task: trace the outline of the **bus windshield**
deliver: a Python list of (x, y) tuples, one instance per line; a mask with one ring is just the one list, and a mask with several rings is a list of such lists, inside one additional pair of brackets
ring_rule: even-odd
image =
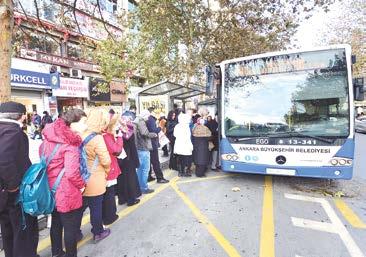
[(291, 54), (230, 63), (225, 65), (225, 74), (223, 98), (224, 102), (224, 128), (226, 137), (284, 136), (288, 131), (303, 135), (322, 137), (348, 137), (350, 129), (350, 115), (347, 68), (345, 53), (345, 49), (332, 49), (319, 51)]

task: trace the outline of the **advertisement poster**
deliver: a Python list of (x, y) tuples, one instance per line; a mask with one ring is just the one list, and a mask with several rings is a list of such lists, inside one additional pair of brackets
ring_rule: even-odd
[(169, 97), (166, 95), (163, 95), (159, 96), (140, 96), (139, 101), (139, 108), (140, 112), (143, 110), (150, 108), (148, 107), (153, 107), (155, 108), (154, 113), (159, 116), (162, 113), (167, 116), (167, 115), (169, 111)]

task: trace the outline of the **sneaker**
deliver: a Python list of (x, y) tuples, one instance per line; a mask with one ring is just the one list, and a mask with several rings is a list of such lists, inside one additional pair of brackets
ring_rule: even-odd
[(104, 231), (99, 234), (93, 236), (95, 237), (93, 237), (94, 243), (97, 243), (102, 240), (109, 236), (111, 232), (110, 229), (106, 228), (108, 229), (104, 229)]
[(154, 192), (154, 190), (152, 189), (148, 189), (142, 192), (144, 194), (149, 194)]
[(140, 201), (140, 199), (134, 199), (136, 200), (130, 203), (127, 203), (127, 206), (132, 206), (138, 204)]
[(170, 181), (168, 180), (167, 180), (163, 178), (164, 179), (158, 179), (157, 182), (158, 183), (162, 184), (167, 183)]

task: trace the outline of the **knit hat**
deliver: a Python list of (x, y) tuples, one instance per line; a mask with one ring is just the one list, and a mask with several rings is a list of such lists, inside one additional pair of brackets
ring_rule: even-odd
[(23, 104), (11, 101), (3, 103), (0, 106), (0, 113), (18, 113), (25, 114), (26, 112), (26, 108)]

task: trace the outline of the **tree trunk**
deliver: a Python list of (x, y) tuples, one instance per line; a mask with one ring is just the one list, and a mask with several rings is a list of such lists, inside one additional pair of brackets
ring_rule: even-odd
[(14, 22), (13, 11), (13, 4), (12, 0), (0, 0), (0, 52), (0, 103), (10, 100), (11, 90), (10, 72), (11, 68), (12, 44), (11, 45), (12, 39), (12, 34)]

